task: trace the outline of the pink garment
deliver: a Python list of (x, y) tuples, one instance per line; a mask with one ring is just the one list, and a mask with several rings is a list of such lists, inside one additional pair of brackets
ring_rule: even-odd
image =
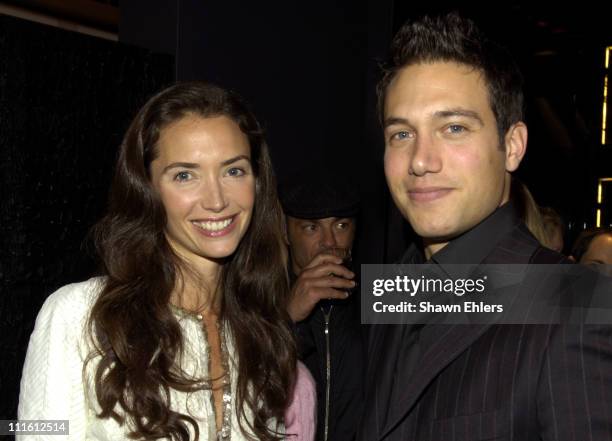
[(297, 370), (297, 378), (292, 400), (290, 405), (285, 414), (285, 421), (287, 440), (294, 441), (314, 441), (316, 428), (316, 385), (314, 380), (307, 368), (302, 363), (298, 361)]

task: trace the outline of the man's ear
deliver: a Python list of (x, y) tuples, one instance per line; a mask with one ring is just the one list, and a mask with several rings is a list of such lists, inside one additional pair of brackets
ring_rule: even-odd
[(528, 133), (526, 125), (522, 122), (517, 122), (510, 127), (505, 136), (505, 156), (506, 154), (505, 165), (506, 171), (513, 172), (518, 168), (526, 152)]

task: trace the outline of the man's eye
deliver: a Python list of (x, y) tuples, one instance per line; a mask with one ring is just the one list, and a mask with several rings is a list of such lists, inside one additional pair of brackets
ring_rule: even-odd
[(183, 182), (188, 180), (191, 179), (192, 176), (190, 172), (185, 171), (181, 171), (176, 174), (174, 178), (175, 181)]
[(401, 131), (394, 133), (391, 137), (392, 140), (404, 140), (410, 138), (410, 133), (407, 131)]
[(230, 176), (237, 177), (242, 176), (246, 174), (244, 169), (237, 167), (231, 167), (227, 172), (228, 175)]
[(305, 231), (312, 232), (316, 230), (316, 225), (312, 224), (306, 224), (308, 225), (304, 225), (303, 228)]
[(447, 131), (452, 134), (457, 134), (462, 133), (466, 131), (466, 129), (464, 126), (456, 124), (452, 124), (447, 127)]
[(349, 223), (347, 222), (343, 222), (336, 224), (336, 228), (342, 230), (347, 229), (349, 227)]

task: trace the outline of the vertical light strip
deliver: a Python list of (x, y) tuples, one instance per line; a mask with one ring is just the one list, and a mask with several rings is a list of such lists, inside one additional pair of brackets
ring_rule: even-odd
[(607, 121), (607, 102), (608, 80), (608, 75), (606, 74), (604, 78), (603, 104), (602, 109), (602, 133), (601, 140), (602, 146), (606, 144)]
[(612, 177), (604, 177), (598, 179), (597, 194), (597, 204), (595, 216), (596, 220), (596, 226), (598, 229), (601, 225), (601, 211), (606, 208), (602, 205), (603, 203), (603, 189), (604, 183), (608, 183), (608, 185), (612, 186)]
[(600, 228), (601, 226), (601, 210), (599, 209), (597, 209), (596, 214), (596, 228)]
[(607, 141), (607, 106), (608, 84), (608, 75), (607, 71), (610, 65), (610, 54), (612, 50), (612, 46), (608, 46), (605, 51), (605, 66), (606, 72), (604, 78), (603, 102), (602, 107), (602, 128), (601, 141), (602, 145), (605, 145)]

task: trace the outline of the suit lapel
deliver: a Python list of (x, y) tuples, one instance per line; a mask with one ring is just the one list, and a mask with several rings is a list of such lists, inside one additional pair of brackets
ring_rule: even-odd
[(427, 326), (421, 331), (429, 333), (428, 340), (430, 339), (435, 343), (423, 354), (418, 367), (403, 394), (398, 404), (393, 406), (388, 422), (381, 433), (378, 439), (383, 440), (404, 418), (412, 409), (427, 386), (435, 379), (438, 374), (490, 328), (491, 324), (484, 325), (443, 325)]
[(388, 393), (392, 387), (394, 369), (397, 361), (398, 352), (397, 350), (402, 334), (402, 326), (394, 325), (379, 325), (370, 342), (370, 355), (367, 369), (369, 380), (368, 388), (365, 396), (367, 401), (374, 402), (374, 411), (364, 417), (369, 420), (365, 426), (369, 427), (372, 431), (366, 439), (371, 440), (381, 431), (386, 420), (386, 414), (388, 403)]
[[(384, 440), (404, 419), (417, 403), (419, 398), (427, 387), (440, 373), (444, 369), (465, 351), (494, 324), (494, 323), (474, 325), (426, 325), (421, 332), (426, 333), (426, 340), (430, 347), (422, 356), (418, 363), (418, 367), (409, 382), (398, 403), (393, 403), (389, 416), (383, 430), (378, 433), (378, 437), (372, 436), (366, 439)], [(480, 262), (489, 264), (500, 263), (527, 263), (539, 244), (522, 224), (518, 224), (499, 241), (498, 232), (492, 231), (493, 238), (484, 241), (496, 244), (486, 255), (479, 258), (467, 259), (451, 257), (446, 263), (459, 263)], [(377, 357), (379, 366), (388, 361), (379, 352)], [(398, 346), (386, 348), (387, 354), (397, 350)], [(372, 376), (377, 371), (370, 371)], [(509, 219), (511, 225), (515, 221)]]

